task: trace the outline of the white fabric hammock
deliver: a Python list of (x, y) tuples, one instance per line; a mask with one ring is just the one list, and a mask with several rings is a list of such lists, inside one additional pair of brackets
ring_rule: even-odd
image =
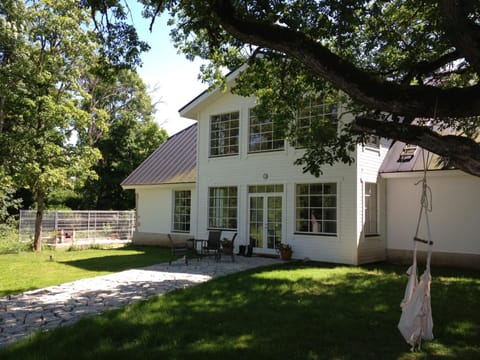
[[(405, 291), (404, 297), (400, 305), (402, 309), (402, 313), (398, 324), (398, 328), (408, 344), (412, 346), (412, 352), (416, 347), (420, 348), (422, 340), (433, 340), (433, 324), (430, 293), (431, 275), (430, 268), (431, 256), (433, 244), (431, 240), (431, 235), (428, 214), (431, 210), (431, 191), (427, 184), (427, 179), (426, 177), (428, 165), (423, 148), (422, 150), (424, 165), (424, 175), (423, 179), (415, 184), (422, 184), (422, 194), (420, 211), (418, 219), (416, 232), (414, 240), (413, 263), (407, 271), (409, 278)], [(428, 245), (426, 268), (419, 281), (417, 274), (417, 246), (418, 242), (424, 243)], [(424, 215), (427, 232), (427, 240), (419, 238), (420, 225), (423, 215)]]

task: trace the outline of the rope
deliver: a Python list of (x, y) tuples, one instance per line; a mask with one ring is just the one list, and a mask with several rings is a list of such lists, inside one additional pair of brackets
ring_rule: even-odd
[[(428, 213), (432, 211), (432, 204), (433, 200), (432, 195), (432, 191), (430, 187), (427, 182), (427, 172), (429, 165), (430, 158), (429, 154), (425, 155), (425, 151), (422, 147), (423, 174), (423, 178), (415, 183), (415, 185), (421, 184), (422, 188), (422, 192), (420, 202), (420, 208), (414, 240), (414, 258), (416, 261), (417, 242), (421, 242), (429, 245), (429, 248), (427, 258), (427, 268), (430, 269), (431, 256), (433, 243), (431, 239), (431, 232)], [(427, 239), (425, 240), (419, 237), (420, 226), (423, 215), (425, 218), (425, 222), (427, 230)]]

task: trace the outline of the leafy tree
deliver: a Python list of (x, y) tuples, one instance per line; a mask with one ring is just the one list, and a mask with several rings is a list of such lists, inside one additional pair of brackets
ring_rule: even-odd
[(33, 194), (37, 208), (37, 214), (34, 241), (34, 250), (41, 250), (41, 225), (46, 197), (55, 189), (71, 187), (73, 183), (94, 175), (90, 168), (99, 156), (98, 151), (89, 146), (76, 142), (75, 137), (82, 137), (89, 119), (89, 114), (78, 107), (78, 100), (81, 95), (78, 86), (79, 71), (88, 65), (91, 56), (97, 49), (92, 33), (87, 30), (89, 15), (75, 0), (36, 0), (22, 2), (13, 0), (8, 0), (1, 4), (1, 38), (7, 40), (1, 48), (0, 79), (2, 86), (0, 95), (2, 124), (0, 136), (1, 164), (11, 175), (17, 186), (29, 189)]
[(0, 225), (4, 223), (8, 224), (11, 217), (11, 211), (17, 209), (21, 205), (21, 201), (22, 200), (15, 198), (15, 189), (11, 180), (10, 176), (6, 176), (4, 169), (0, 168), (0, 178), (3, 180), (0, 184)]
[[(146, 5), (145, 14), (153, 19), (162, 12), (170, 12), (175, 27), (171, 35), (177, 46), (188, 58), (199, 57), (212, 61), (203, 69), (203, 78), (217, 85), (225, 68), (234, 69), (247, 63), (235, 90), (241, 94), (256, 94), (261, 104), (271, 105), (270, 113), (283, 123), (286, 135), (294, 137), (293, 114), (304, 105), (302, 95), (333, 89), (345, 95), (355, 119), (338, 134), (331, 132), (332, 123), (318, 124), (308, 144), (309, 148), (303, 161), (307, 169), (317, 174), (322, 165), (334, 160), (351, 161), (349, 154), (353, 144), (372, 134), (416, 144), (448, 159), (450, 164), (468, 173), (480, 176), (480, 147), (477, 138), (480, 121), (480, 86), (478, 82), (480, 71), (480, 3), (474, 0), (456, 1), (381, 0), (377, 1), (355, 0), (342, 1), (332, 0), (273, 1), (209, 0), (194, 1), (176, 0), (140, 0)], [(99, 9), (98, 5), (115, 7), (116, 1), (94, 0), (89, 4)], [(446, 136), (443, 131), (448, 127), (456, 132)], [(413, 122), (419, 119), (429, 119), (429, 123)]]
[[(83, 105), (88, 112), (97, 115), (92, 117), (92, 121), (87, 132), (86, 141), (96, 147), (103, 156), (93, 168), (98, 175), (98, 179), (89, 179), (82, 191), (83, 197), (82, 208), (99, 209), (130, 209), (135, 207), (134, 195), (130, 192), (125, 192), (119, 184), (149, 155), (167, 138), (166, 130), (161, 130), (154, 121), (152, 115), (154, 111), (151, 99), (142, 80), (135, 71), (128, 69), (123, 69), (118, 72), (113, 72), (107, 76), (96, 74), (84, 74), (82, 81), (84, 88), (89, 94)], [(104, 118), (101, 124), (106, 127), (97, 127), (97, 121), (99, 116)]]

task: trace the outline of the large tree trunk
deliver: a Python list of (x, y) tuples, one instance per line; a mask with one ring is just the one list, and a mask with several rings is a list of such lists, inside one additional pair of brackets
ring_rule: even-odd
[(37, 208), (35, 223), (34, 246), (34, 251), (41, 251), (42, 249), (42, 243), (41, 239), (42, 231), (42, 224), (43, 216), (44, 212), (45, 202), (44, 194), (41, 193), (36, 196)]

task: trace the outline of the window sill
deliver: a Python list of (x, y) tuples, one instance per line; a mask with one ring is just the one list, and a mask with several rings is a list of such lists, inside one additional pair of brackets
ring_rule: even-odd
[(223, 158), (228, 157), (239, 156), (239, 153), (232, 153), (232, 154), (216, 155), (209, 155), (209, 159)]
[(337, 237), (337, 234), (332, 234), (318, 233), (300, 232), (294, 232), (294, 235), (310, 236), (323, 237)]
[(229, 228), (209, 228), (211, 227), (207, 228), (207, 231), (218, 231), (233, 232), (237, 232), (237, 231), (236, 227), (235, 229)]
[(377, 233), (373, 234), (365, 234), (365, 238), (371, 238), (380, 237), (381, 235)]

